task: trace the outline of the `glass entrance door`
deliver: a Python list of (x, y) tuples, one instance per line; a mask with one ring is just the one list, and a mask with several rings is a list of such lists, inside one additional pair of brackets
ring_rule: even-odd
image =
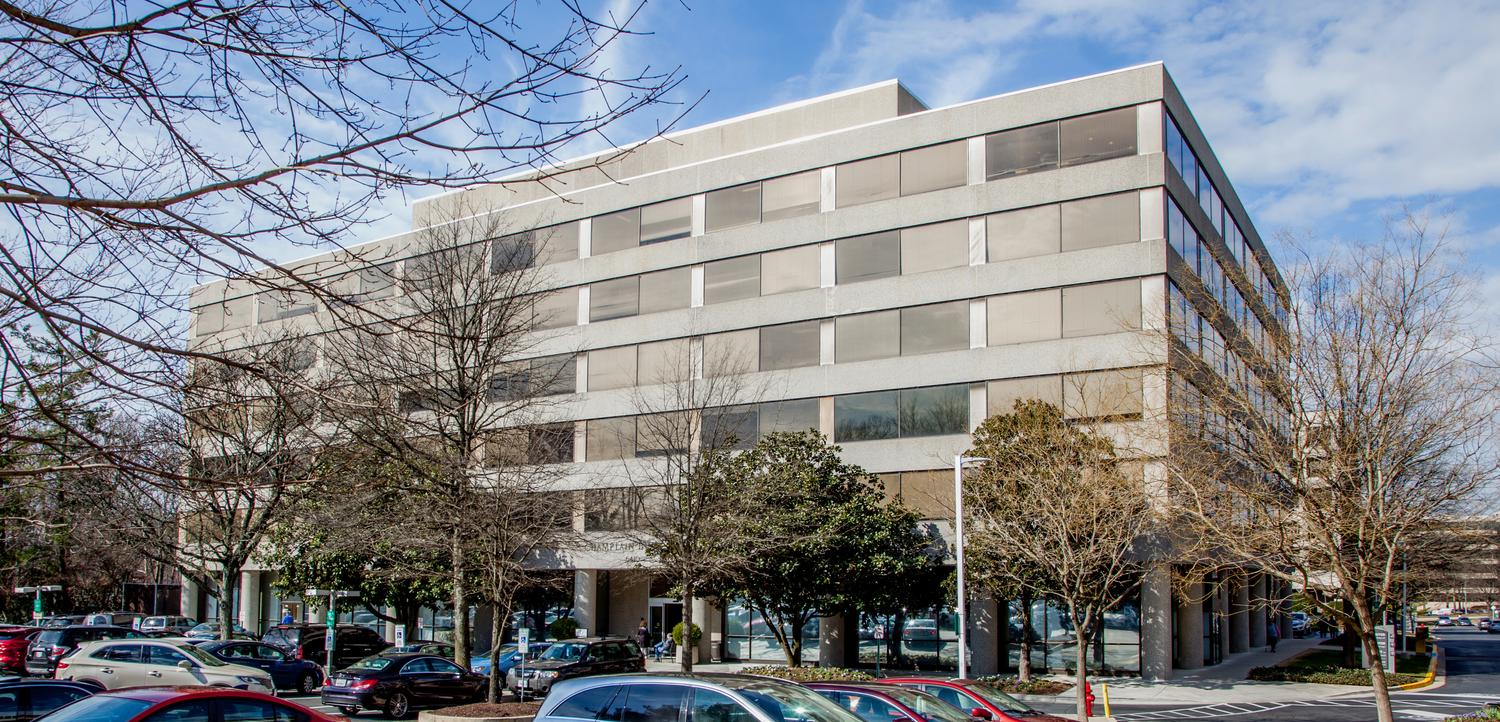
[[(677, 601), (662, 599), (651, 599), (649, 608), (648, 623), (653, 645), (669, 638), (672, 629), (683, 620), (683, 605)], [(649, 654), (651, 650), (642, 650)]]

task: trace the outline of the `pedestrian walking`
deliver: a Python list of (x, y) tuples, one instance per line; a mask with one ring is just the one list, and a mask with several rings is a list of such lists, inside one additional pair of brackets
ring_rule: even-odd
[(1267, 651), (1274, 653), (1281, 636), (1279, 626), (1277, 622), (1273, 620), (1269, 623), (1267, 631), (1267, 638), (1268, 646)]
[(289, 625), (294, 623), (295, 619), (291, 609), (289, 606), (283, 606), (282, 610), (283, 614), (281, 620), (281, 624)]
[(638, 646), (643, 651), (649, 649), (651, 645), (650, 642), (651, 637), (646, 620), (642, 617), (634, 636)]

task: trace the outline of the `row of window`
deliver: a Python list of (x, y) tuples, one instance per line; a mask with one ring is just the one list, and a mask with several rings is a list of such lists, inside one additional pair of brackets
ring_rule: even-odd
[(1275, 339), (1268, 334), (1264, 325), (1245, 300), (1238, 287), (1233, 283), (1212, 251), (1212, 247), (1199, 236), (1174, 201), (1167, 198), (1167, 232), (1169, 244), (1183, 260), (1186, 267), (1194, 273), (1206, 291), (1224, 311), (1224, 315), (1254, 344), (1264, 358), (1270, 359), (1277, 352)]
[(1289, 414), (1284, 405), (1268, 391), (1260, 377), (1223, 337), (1209, 320), (1201, 315), (1186, 295), (1174, 283), (1169, 288), (1169, 324), (1172, 332), (1188, 351), (1196, 356), (1205, 367), (1214, 373), (1235, 392), (1243, 395), (1251, 409), (1285, 432), (1290, 429)]

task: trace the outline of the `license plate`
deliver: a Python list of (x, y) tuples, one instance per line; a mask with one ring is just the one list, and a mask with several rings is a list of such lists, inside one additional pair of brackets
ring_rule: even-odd
[(529, 688), (529, 681), (525, 679), (519, 679), (518, 682), (518, 688), (525, 689)]

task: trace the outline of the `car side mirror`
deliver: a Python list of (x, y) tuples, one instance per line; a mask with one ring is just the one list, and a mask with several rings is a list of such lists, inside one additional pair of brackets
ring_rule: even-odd
[(989, 710), (982, 708), (975, 708), (971, 710), (970, 715), (975, 718), (987, 720), (993, 718)]
[(194, 669), (194, 665), (191, 661), (187, 660), (181, 660), (175, 664), (178, 668), (186, 670), (190, 670)]

